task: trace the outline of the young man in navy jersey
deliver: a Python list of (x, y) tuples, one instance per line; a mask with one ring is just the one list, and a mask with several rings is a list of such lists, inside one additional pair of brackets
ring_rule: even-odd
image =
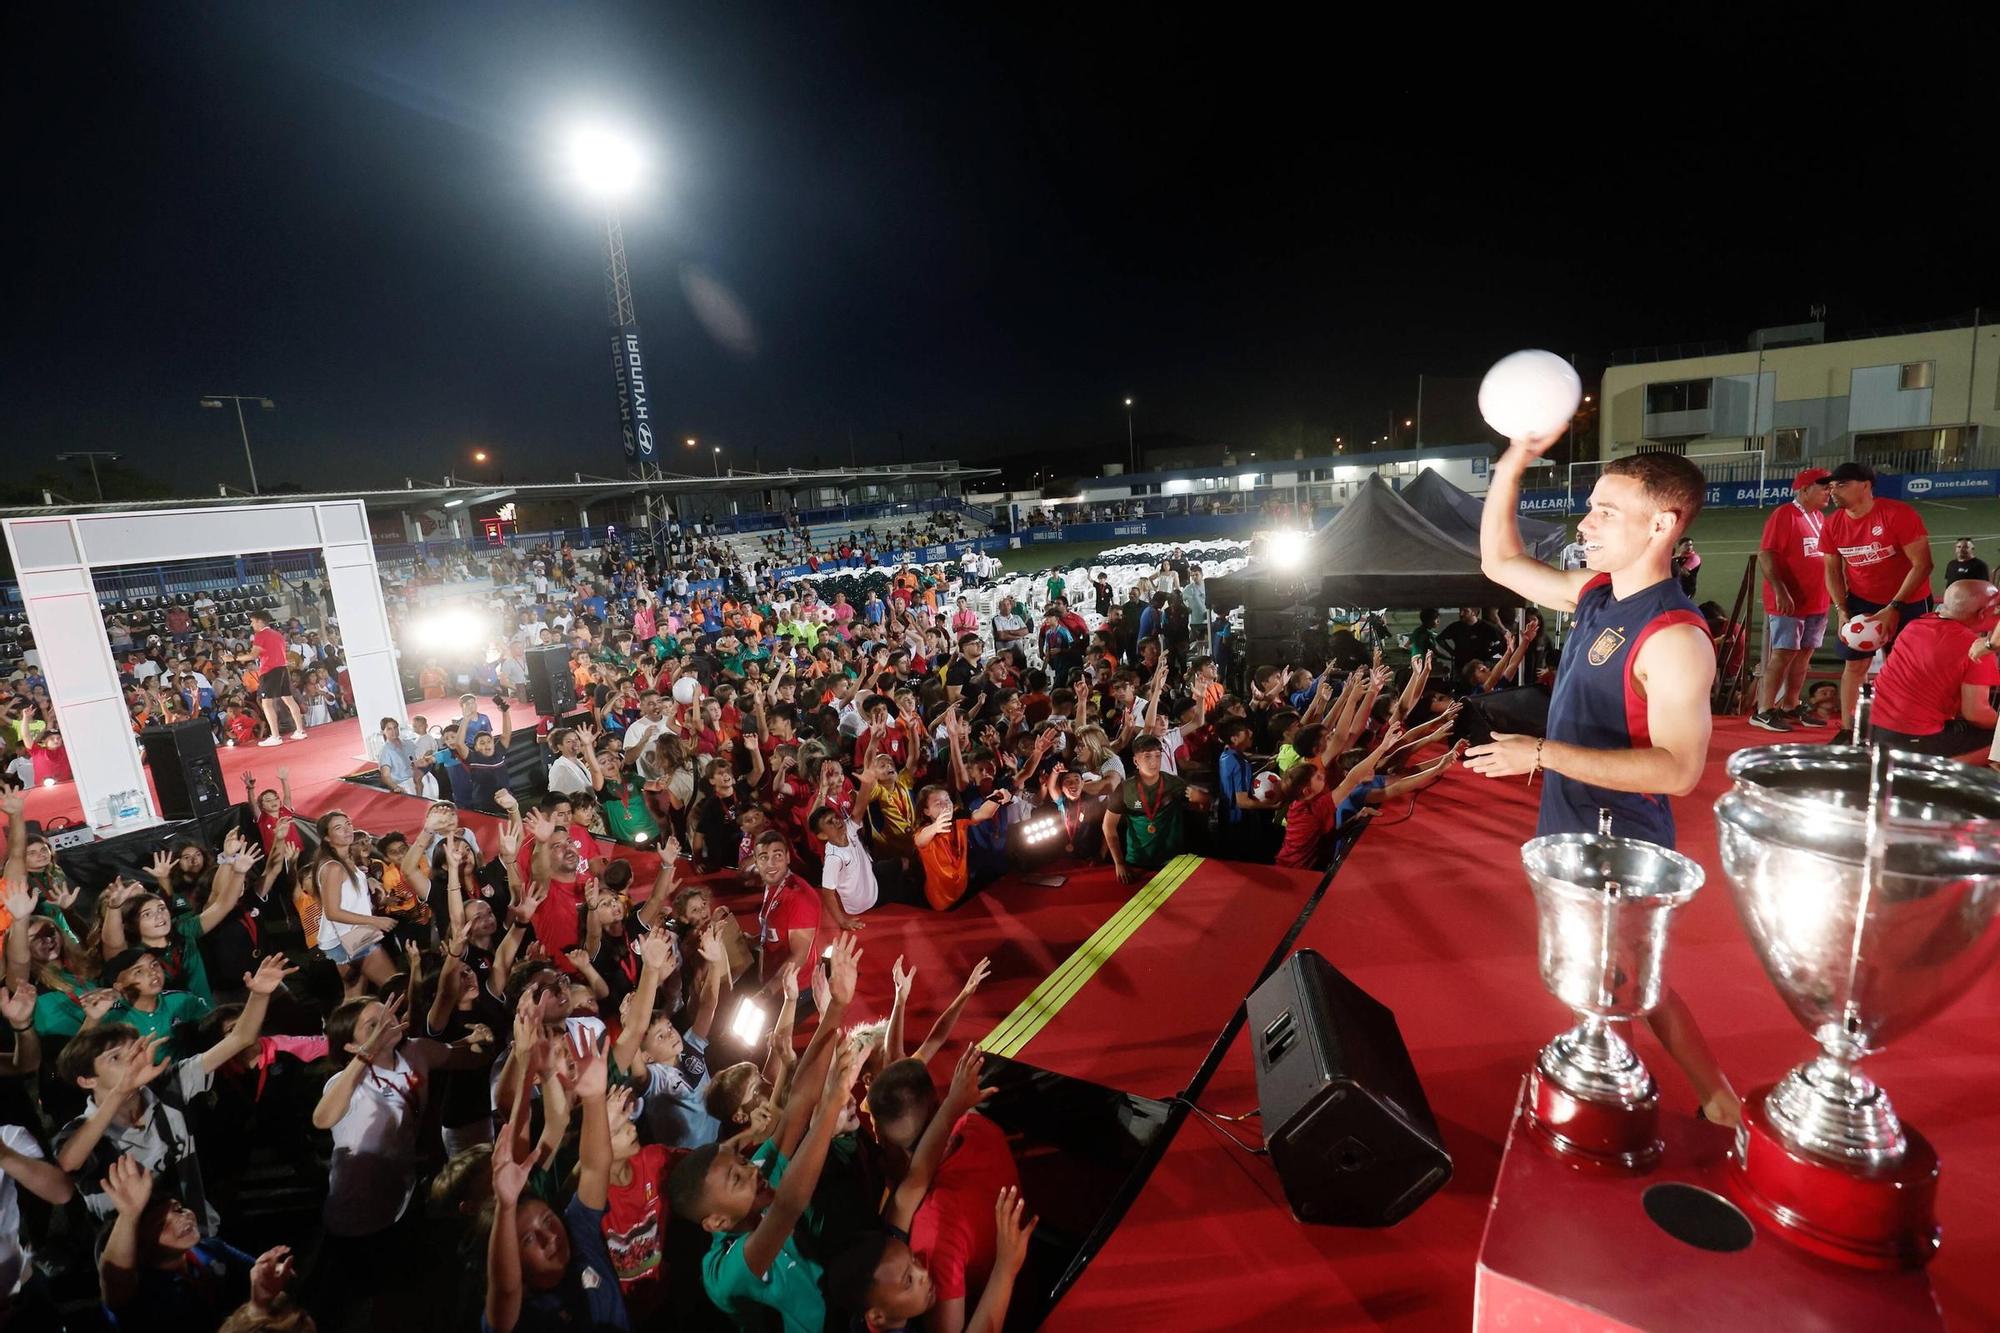
[[(1668, 798), (1690, 794), (1703, 775), (1711, 732), (1709, 697), (1717, 662), (1704, 620), (1673, 575), (1671, 554), (1703, 504), (1706, 481), (1696, 466), (1675, 454), (1647, 453), (1614, 460), (1600, 475), (1579, 528), (1586, 568), (1570, 571), (1553, 569), (1528, 554), (1519, 537), (1516, 517), (1522, 474), (1562, 435), (1560, 429), (1544, 436), (1513, 440), (1493, 470), (1483, 508), (1480, 539), (1483, 574), (1539, 605), (1576, 613), (1549, 705), (1545, 738), (1496, 733), (1490, 743), (1467, 750), (1466, 767), (1491, 778), (1541, 773), (1544, 782), (1536, 835), (1599, 831), (1607, 814), (1611, 834), (1673, 847), (1676, 833)], [(1708, 1118), (1734, 1124), (1738, 1101), (1680, 997), (1670, 989), (1649, 1024), (1693, 1082)]]

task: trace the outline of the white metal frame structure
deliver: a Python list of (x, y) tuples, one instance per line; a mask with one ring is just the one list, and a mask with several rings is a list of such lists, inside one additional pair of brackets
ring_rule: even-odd
[(323, 502), (56, 514), (0, 520), (21, 587), (27, 618), (71, 763), (85, 817), (99, 823), (105, 798), (126, 790), (140, 791), (149, 823), (159, 818), (136, 745), (93, 580), (94, 570), (127, 565), (237, 556), (246, 552), (311, 550), (319, 552), (326, 571), (358, 715), (356, 725), (364, 742), (385, 717), (408, 723), (364, 505), (358, 498)]

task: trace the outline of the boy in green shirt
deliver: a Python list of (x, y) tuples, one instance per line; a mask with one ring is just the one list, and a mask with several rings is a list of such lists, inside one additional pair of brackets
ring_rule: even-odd
[(1132, 742), (1133, 777), (1122, 784), (1113, 800), (1107, 804), (1103, 819), (1103, 836), (1120, 881), (1128, 884), (1161, 867), (1185, 849), (1184, 812), (1206, 802), (1205, 796), (1176, 776), (1161, 772), (1163, 743), (1158, 736), (1147, 734)]
[(667, 1189), (674, 1211), (712, 1234), (711, 1248), (701, 1264), (705, 1291), (717, 1307), (746, 1324), (760, 1305), (776, 1312), (786, 1333), (820, 1333), (828, 1316), (820, 1286), (822, 1264), (799, 1249), (795, 1234), (806, 1214), (868, 1046), (861, 1042), (836, 1040), (842, 1014), (853, 997), (859, 952), (852, 934), (842, 934), (831, 955), (829, 1005), (796, 1070), (794, 1086), (773, 1136), (747, 1158), (734, 1143), (700, 1147), (674, 1166)]

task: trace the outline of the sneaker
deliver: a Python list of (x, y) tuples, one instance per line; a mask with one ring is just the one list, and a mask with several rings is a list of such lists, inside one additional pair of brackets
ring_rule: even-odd
[(1785, 716), (1774, 709), (1753, 713), (1748, 720), (1750, 726), (1769, 732), (1789, 733), (1793, 728)]
[(1826, 721), (1802, 705), (1794, 709), (1788, 710), (1787, 715), (1795, 725), (1811, 728), (1822, 728), (1827, 725)]
[(1852, 745), (1854, 743), (1851, 729), (1842, 726), (1830, 739), (1830, 744), (1840, 746)]
[(284, 737), (274, 734), (258, 742), (258, 746), (267, 748), (282, 745), (284, 741)]
[(305, 730), (299, 729), (290, 734), (290, 739), (295, 740), (303, 740), (307, 739), (307, 734)]

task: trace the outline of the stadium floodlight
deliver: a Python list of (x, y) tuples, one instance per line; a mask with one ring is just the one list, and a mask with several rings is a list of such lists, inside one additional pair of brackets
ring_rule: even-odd
[(253, 495), (260, 494), (242, 404), (246, 401), (257, 402), (265, 411), (274, 410), (275, 404), (271, 398), (258, 395), (211, 394), (202, 396), (198, 404), (205, 409), (222, 409), (227, 402), (234, 404), (245, 454), (250, 483), (250, 490)]
[(573, 128), (565, 141), (565, 158), (572, 181), (585, 195), (606, 206), (631, 198), (647, 173), (647, 154), (638, 140), (611, 127), (596, 123), (586, 123)]
[(1266, 538), (1265, 554), (1272, 568), (1279, 571), (1291, 571), (1302, 567), (1309, 553), (1310, 533), (1295, 529), (1285, 529), (1272, 532)]

